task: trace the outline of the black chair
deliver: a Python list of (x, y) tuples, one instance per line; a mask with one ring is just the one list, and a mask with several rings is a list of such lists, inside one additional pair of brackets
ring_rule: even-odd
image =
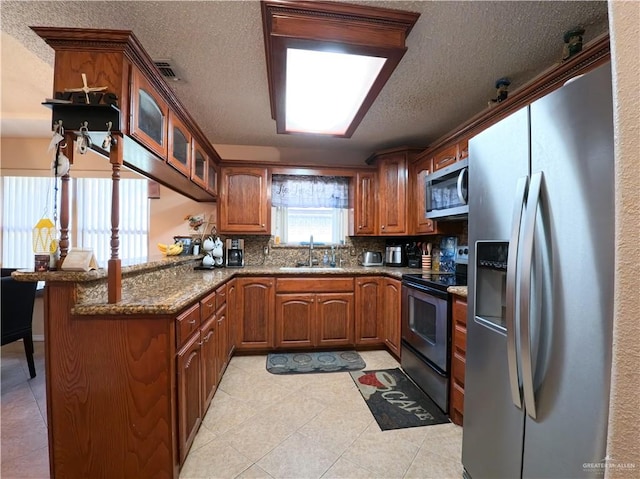
[(22, 339), (24, 343), (24, 347), (31, 379), (36, 376), (34, 360), (34, 351), (32, 333), (32, 321), (37, 282), (22, 282), (14, 280), (10, 274), (17, 269), (1, 268), (1, 289), (0, 293), (1, 311), (1, 344), (4, 345)]

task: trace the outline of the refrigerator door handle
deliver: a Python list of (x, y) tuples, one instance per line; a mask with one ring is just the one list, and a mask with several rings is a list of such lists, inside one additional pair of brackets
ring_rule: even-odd
[(536, 216), (540, 200), (540, 196), (543, 180), (543, 172), (532, 173), (529, 189), (523, 229), (523, 253), (522, 268), (520, 278), (520, 340), (523, 390), (525, 406), (527, 413), (532, 419), (536, 419), (536, 409), (533, 379), (533, 363), (531, 347), (531, 326), (530, 322), (531, 290), (531, 278), (534, 250), (534, 239)]
[(517, 264), (522, 214), (525, 204), (525, 198), (527, 193), (529, 178), (526, 176), (518, 179), (513, 209), (511, 233), (509, 245), (507, 264), (505, 318), (507, 334), (507, 354), (509, 378), (512, 400), (516, 407), (522, 408), (522, 396), (518, 374), (515, 319), (516, 315), (516, 290)]

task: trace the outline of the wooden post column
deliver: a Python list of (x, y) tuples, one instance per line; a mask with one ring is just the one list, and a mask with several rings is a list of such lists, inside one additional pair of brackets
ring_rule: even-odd
[(111, 146), (110, 155), (110, 161), (112, 168), (112, 194), (111, 217), (111, 257), (108, 262), (108, 303), (118, 303), (121, 299), (121, 261), (119, 257), (119, 211), (120, 197), (119, 193), (120, 179), (120, 173), (123, 162), (123, 140), (122, 136), (114, 136), (115, 144)]
[[(69, 251), (70, 244), (69, 239), (70, 201), (69, 191), (70, 185), (70, 176), (68, 172), (61, 177), (60, 220), (60, 239), (59, 243), (60, 253), (60, 260), (56, 267), (59, 267)], [(74, 146), (75, 134), (72, 132), (65, 132), (64, 139), (65, 146), (64, 151), (65, 156), (69, 159), (70, 166), (73, 165), (74, 153)]]

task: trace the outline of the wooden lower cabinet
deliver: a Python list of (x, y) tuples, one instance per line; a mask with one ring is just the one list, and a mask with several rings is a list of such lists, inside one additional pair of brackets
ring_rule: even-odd
[(209, 318), (202, 327), (200, 331), (200, 336), (202, 360), (202, 396), (201, 400), (203, 413), (206, 411), (215, 393), (220, 376), (218, 370), (218, 334), (217, 319), (214, 315)]
[(354, 344), (354, 292), (347, 293), (324, 293), (316, 295), (316, 340), (315, 345), (319, 347), (348, 346)]
[(384, 320), (383, 312), (384, 306), (384, 302), (383, 289), (384, 277), (373, 276), (371, 277), (357, 277), (355, 280), (355, 343), (358, 345), (385, 345)]
[(400, 357), (401, 325), (401, 281), (390, 278), (384, 278), (383, 287), (384, 305), (382, 314), (385, 322), (385, 343), (389, 349), (396, 357)]
[(279, 348), (313, 347), (314, 343), (313, 338), (313, 325), (315, 314), (315, 295), (310, 293), (286, 293), (282, 294), (276, 294), (275, 302), (276, 306), (276, 331), (275, 346)]
[(452, 344), (451, 367), (450, 396), (450, 415), (452, 422), (459, 425), (463, 425), (465, 369), (466, 360), (467, 304), (466, 298), (455, 295), (453, 298), (452, 311)]
[(199, 333), (195, 333), (177, 355), (178, 419), (178, 434), (180, 465), (184, 461), (201, 423), (202, 417), (201, 385), (202, 353)]
[(347, 346), (354, 345), (354, 305), (353, 278), (340, 278), (336, 279), (320, 278), (314, 279), (292, 278), (279, 278), (276, 285), (275, 344), (276, 348), (297, 348)]
[(235, 311), (236, 347), (239, 350), (265, 349), (274, 347), (274, 279), (270, 277), (247, 277), (236, 279), (236, 306)]

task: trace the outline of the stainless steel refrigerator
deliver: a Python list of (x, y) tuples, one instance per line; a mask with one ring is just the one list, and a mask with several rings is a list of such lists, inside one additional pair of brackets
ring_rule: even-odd
[(557, 90), (508, 117), (471, 139), (469, 149), (469, 241), (472, 246), (469, 261), (469, 302), (462, 460), (467, 478), (576, 478), (601, 476), (605, 457), (610, 380), (614, 281), (614, 166), (612, 93), (610, 63), (572, 80)]

